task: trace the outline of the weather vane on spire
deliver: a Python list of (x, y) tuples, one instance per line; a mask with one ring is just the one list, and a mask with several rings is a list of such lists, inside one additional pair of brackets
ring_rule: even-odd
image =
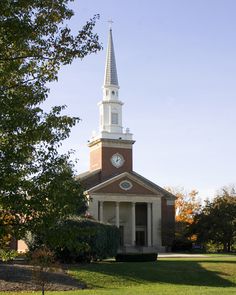
[(109, 28), (112, 29), (112, 24), (114, 23), (112, 19), (110, 19), (108, 20), (109, 26)]

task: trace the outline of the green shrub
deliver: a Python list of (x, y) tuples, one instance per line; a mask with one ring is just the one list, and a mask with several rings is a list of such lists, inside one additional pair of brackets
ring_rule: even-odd
[[(91, 253), (93, 258), (102, 259), (109, 257), (113, 257), (117, 254), (117, 250), (119, 245), (119, 231), (117, 227), (115, 226), (110, 225), (96, 222), (93, 222), (93, 227), (95, 226), (96, 230), (95, 235), (91, 236), (89, 241), (87, 242), (90, 244), (91, 248)], [(90, 222), (90, 226), (92, 225)]]
[(7, 262), (13, 260), (14, 260), (18, 253), (16, 252), (18, 251), (6, 249), (0, 249), (0, 260), (4, 261), (2, 262)]
[(185, 239), (175, 239), (173, 242), (171, 250), (174, 252), (184, 252), (182, 251), (186, 252), (186, 251), (190, 252), (192, 249), (192, 243), (193, 245), (192, 241)]
[(209, 242), (205, 243), (205, 246), (206, 252), (211, 253), (217, 253), (224, 252), (224, 245), (220, 243), (214, 243), (211, 241), (207, 241)]
[(60, 222), (50, 229), (50, 236), (36, 235), (32, 235), (26, 239), (29, 249), (33, 250), (45, 244), (49, 249), (53, 251), (58, 259), (64, 262), (87, 262), (92, 260), (90, 259), (103, 259), (107, 257), (112, 257), (116, 255), (119, 244), (119, 231), (117, 227), (111, 225), (105, 224), (89, 219), (84, 219), (77, 217), (72, 217), (63, 222)]
[(117, 254), (116, 257), (116, 261), (121, 262), (145, 262), (156, 261), (157, 259), (157, 253), (140, 253), (142, 254), (136, 253), (127, 253), (123, 254)]

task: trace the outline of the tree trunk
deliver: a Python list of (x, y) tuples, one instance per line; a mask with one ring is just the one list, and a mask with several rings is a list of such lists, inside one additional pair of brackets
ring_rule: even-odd
[(232, 242), (228, 241), (227, 246), (227, 252), (230, 252), (231, 250), (231, 243)]
[(44, 285), (45, 285), (43, 281), (42, 288), (42, 295), (44, 295), (45, 291)]
[(223, 247), (223, 251), (226, 252), (227, 252), (228, 248), (227, 245), (228, 247), (228, 243), (226, 242), (224, 242)]

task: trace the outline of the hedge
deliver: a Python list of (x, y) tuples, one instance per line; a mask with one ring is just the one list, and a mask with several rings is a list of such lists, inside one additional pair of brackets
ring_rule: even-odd
[(125, 253), (123, 254), (117, 254), (116, 257), (116, 261), (119, 262), (143, 262), (156, 261), (157, 259), (157, 253)]
[(54, 227), (50, 229), (50, 234), (46, 236), (41, 235), (32, 235), (32, 237), (27, 239), (27, 243), (31, 251), (43, 245), (45, 245), (56, 254), (57, 258), (63, 262), (79, 262), (83, 261), (87, 262), (92, 260), (103, 259), (109, 257), (113, 257), (117, 254), (117, 250), (119, 245), (119, 231), (117, 227), (112, 225), (101, 223), (94, 220), (76, 217), (72, 217), (62, 222), (58, 222)]

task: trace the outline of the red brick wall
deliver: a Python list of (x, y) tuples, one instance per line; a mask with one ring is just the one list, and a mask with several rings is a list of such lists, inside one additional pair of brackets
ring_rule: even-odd
[[(102, 178), (105, 179), (109, 176), (116, 175), (117, 175), (124, 172), (128, 172), (132, 171), (132, 149), (104, 147), (102, 149)], [(110, 160), (113, 154), (116, 154), (114, 153), (118, 153), (123, 156), (125, 161), (122, 167), (118, 168), (114, 167), (111, 162)]]
[(173, 205), (167, 205), (167, 200), (164, 198), (162, 198), (162, 245), (165, 246), (171, 246), (174, 239), (175, 229), (175, 206)]
[[(122, 178), (101, 189), (97, 190), (97, 192), (102, 193), (116, 193), (125, 194), (123, 193), (130, 194), (139, 194), (143, 195), (147, 194), (151, 195), (155, 195), (153, 192), (137, 183), (127, 178)], [(130, 190), (126, 191), (122, 190), (119, 185), (121, 181), (126, 180), (127, 180), (131, 182), (133, 185), (133, 186)]]
[(90, 171), (95, 171), (93, 170), (101, 169), (102, 165), (101, 162), (101, 158), (102, 152), (100, 147), (96, 149), (90, 151)]
[[(132, 171), (132, 148), (109, 147), (105, 147), (101, 145), (98, 145), (96, 149), (93, 145), (90, 151), (90, 171), (95, 171), (93, 170), (101, 169), (102, 171), (102, 175), (101, 173), (102, 180), (106, 179), (110, 177), (114, 176), (127, 171), (128, 172)], [(124, 158), (125, 161), (122, 167), (118, 168), (114, 167), (111, 162), (111, 159), (112, 155), (116, 154), (117, 153), (121, 154)], [(120, 142), (117, 143), (120, 144)]]

